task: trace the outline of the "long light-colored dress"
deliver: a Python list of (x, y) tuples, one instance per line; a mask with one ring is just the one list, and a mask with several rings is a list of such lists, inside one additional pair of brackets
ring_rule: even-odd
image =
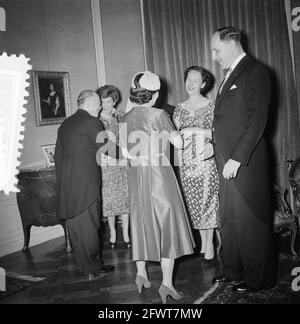
[[(192, 141), (192, 145), (189, 146), (179, 154), (179, 160), (180, 180), (189, 215), (191, 219), (193, 228), (198, 229), (211, 229), (219, 226), (219, 180), (215, 160), (213, 157), (204, 161), (194, 161), (198, 159), (195, 152), (196, 141), (194, 136)], [(177, 119), (180, 123), (181, 129), (192, 127), (198, 127), (206, 129), (211, 129), (213, 119), (214, 103), (212, 100), (208, 105), (191, 113), (184, 108), (183, 104), (177, 105), (174, 112), (173, 119)]]
[[(102, 180), (102, 205), (103, 217), (110, 217), (129, 213), (129, 199), (127, 177), (128, 167), (112, 166), (101, 166)], [(119, 121), (121, 117), (125, 114), (121, 111), (117, 111), (116, 115), (113, 115), (109, 120), (103, 119), (100, 115), (100, 119), (104, 126), (106, 130), (113, 132), (118, 142), (119, 132)], [(100, 159), (102, 160), (101, 165), (106, 165), (112, 158), (106, 155), (102, 154)]]
[[(193, 253), (194, 242), (191, 229), (178, 183), (171, 165), (166, 156), (169, 142), (168, 134), (176, 130), (164, 110), (141, 106), (137, 106), (125, 115), (123, 122), (127, 123), (128, 136), (137, 135), (141, 140), (137, 139), (135, 143), (129, 137), (125, 144), (124, 139), (120, 138), (121, 147), (127, 144), (130, 165), (128, 179), (130, 202), (130, 220), (133, 260), (140, 260), (161, 261), (161, 258), (175, 258)], [(137, 144), (142, 150), (140, 156), (132, 155), (133, 149)], [(163, 139), (159, 145), (159, 138)]]

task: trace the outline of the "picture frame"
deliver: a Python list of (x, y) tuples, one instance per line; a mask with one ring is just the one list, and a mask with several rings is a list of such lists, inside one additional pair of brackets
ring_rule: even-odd
[(46, 159), (47, 168), (48, 167), (50, 167), (55, 166), (55, 162), (54, 158), (55, 152), (55, 144), (50, 144), (46, 145), (42, 145), (41, 148)]
[(33, 77), (34, 98), (35, 104), (36, 122), (37, 126), (60, 124), (64, 120), (71, 115), (70, 92), (69, 72), (63, 72), (39, 71), (33, 71), (32, 75)]

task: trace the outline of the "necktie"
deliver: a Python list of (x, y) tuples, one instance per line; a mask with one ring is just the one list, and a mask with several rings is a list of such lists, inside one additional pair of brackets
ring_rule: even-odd
[(232, 72), (232, 68), (230, 68), (227, 72), (225, 76), (226, 77), (224, 77), (219, 89), (219, 92), (220, 94), (225, 83), (229, 77), (230, 73)]

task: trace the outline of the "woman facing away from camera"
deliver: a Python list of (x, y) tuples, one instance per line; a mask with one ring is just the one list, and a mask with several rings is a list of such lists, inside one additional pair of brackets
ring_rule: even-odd
[(183, 150), (179, 151), (179, 160), (180, 180), (189, 215), (191, 219), (193, 228), (200, 231), (201, 241), (201, 253), (205, 260), (213, 260), (214, 256), (214, 250), (213, 239), (214, 229), (218, 227), (219, 223), (219, 180), (215, 160), (213, 156), (213, 145), (209, 143), (212, 137), (212, 125), (214, 109), (214, 101), (207, 98), (204, 95), (214, 79), (208, 70), (198, 66), (191, 66), (185, 70), (184, 75), (185, 88), (188, 95), (188, 100), (176, 106), (173, 116), (173, 121), (176, 127), (182, 134), (187, 144)]
[[(153, 107), (158, 97), (160, 86), (160, 81), (158, 76), (148, 71), (138, 73), (133, 77), (130, 93), (130, 103), (133, 107), (124, 117), (122, 121), (127, 128), (128, 141), (120, 136), (120, 145), (124, 154), (129, 160), (130, 165), (128, 179), (130, 202), (130, 221), (133, 259), (136, 263), (137, 271), (135, 282), (140, 294), (143, 287), (148, 289), (151, 285), (146, 269), (146, 261), (153, 261), (160, 262), (162, 271), (162, 283), (159, 289), (159, 293), (163, 303), (166, 303), (167, 297), (171, 296), (175, 300), (183, 299), (183, 293), (176, 290), (173, 284), (173, 271), (175, 259), (193, 253), (194, 241), (178, 183), (169, 160), (166, 157), (169, 140), (178, 148), (182, 148), (183, 142), (181, 136), (176, 130), (164, 111)], [(158, 145), (160, 138), (162, 145)]]
[[(102, 172), (102, 203), (103, 217), (107, 217), (110, 233), (110, 240), (109, 244), (111, 249), (115, 249), (117, 245), (116, 237), (117, 239), (115, 222), (116, 216), (121, 216), (123, 240), (125, 248), (130, 248), (131, 244), (129, 236), (129, 209), (127, 177), (127, 166), (119, 166), (117, 161), (110, 157), (103, 154), (101, 158)], [(120, 92), (114, 85), (105, 85), (96, 90), (101, 100), (101, 105), (102, 109), (99, 117), (106, 131), (111, 131), (117, 144), (119, 135), (119, 122), (124, 114), (121, 110), (115, 109), (120, 99)]]

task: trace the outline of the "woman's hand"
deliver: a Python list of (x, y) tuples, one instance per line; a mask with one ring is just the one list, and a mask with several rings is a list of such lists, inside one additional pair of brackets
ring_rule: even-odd
[(203, 133), (204, 137), (207, 138), (212, 139), (212, 133), (211, 129), (207, 129), (198, 127), (188, 127), (181, 130), (180, 133), (184, 138), (186, 137), (190, 137), (191, 135), (199, 133)]
[(170, 142), (178, 149), (182, 149), (183, 147), (184, 142), (183, 141), (181, 136), (178, 132), (174, 131), (174, 133), (173, 131), (169, 137)]

